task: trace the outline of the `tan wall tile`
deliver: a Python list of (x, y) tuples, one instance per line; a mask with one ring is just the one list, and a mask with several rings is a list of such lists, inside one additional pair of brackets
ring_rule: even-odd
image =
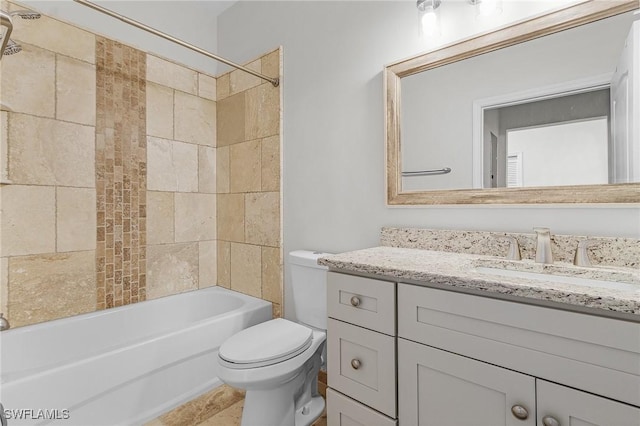
[(216, 101), (216, 92), (217, 86), (215, 78), (208, 75), (199, 73), (198, 76), (198, 96), (211, 100)]
[(5, 257), (0, 257), (0, 312), (8, 314), (8, 287), (9, 283), (8, 266), (9, 258)]
[(280, 136), (276, 135), (262, 140), (261, 145), (261, 187), (262, 191), (280, 191), (280, 171), (281, 167), (280, 148)]
[(147, 83), (146, 88), (146, 105), (147, 109), (146, 124), (147, 135), (159, 137), (166, 139), (173, 139), (173, 119), (173, 104), (174, 90), (167, 87), (152, 83)]
[(229, 145), (224, 147), (220, 147), (216, 149), (216, 185), (217, 193), (226, 193), (230, 192), (230, 149)]
[(217, 147), (224, 146), (245, 141), (245, 93), (240, 93), (226, 98), (217, 102)]
[(9, 136), (9, 158), (10, 178), (15, 184), (56, 185), (80, 187), (95, 187), (95, 131), (93, 127), (19, 114), (10, 115)]
[[(94, 64), (95, 62), (95, 35), (72, 25), (63, 22), (43, 15), (38, 21), (15, 19), (13, 20), (14, 26), (13, 38), (20, 41), (24, 45), (26, 43), (38, 46), (45, 49)], [(25, 9), (25, 7), (13, 5), (12, 10)]]
[(23, 51), (18, 54), (4, 57), (1, 63), (2, 67), (2, 79), (1, 83), (2, 93), (2, 103), (15, 112), (22, 112), (40, 116), (53, 118), (55, 114), (55, 54), (28, 44), (22, 44)]
[(227, 288), (230, 288), (230, 257), (231, 259), (230, 247), (231, 243), (226, 241), (218, 240), (217, 243), (217, 250), (216, 254), (217, 258), (217, 285)]
[(1, 110), (0, 115), (0, 183), (8, 180), (8, 124), (8, 119), (9, 113)]
[(173, 167), (175, 172), (176, 182), (176, 190), (182, 192), (198, 192), (198, 146), (191, 144), (183, 143), (172, 141), (173, 161)]
[(201, 193), (216, 193), (216, 150), (217, 149), (203, 146), (198, 146), (198, 191)]
[(216, 239), (216, 194), (182, 193), (175, 193), (175, 236), (176, 242), (182, 242), (212, 240)]
[(271, 246), (275, 247), (280, 245), (280, 194), (276, 192), (267, 192), (263, 193), (251, 193), (245, 195), (245, 241), (249, 243)]
[(237, 243), (231, 243), (231, 289), (246, 294), (256, 297), (261, 297), (261, 249), (259, 246)]
[(8, 316), (13, 326), (21, 326), (70, 316), (96, 310), (95, 250), (60, 254), (49, 254), (19, 257), (13, 257), (9, 259), (9, 274), (11, 281), (9, 287)]
[(146, 289), (147, 299), (155, 299), (161, 297), (180, 293), (198, 288), (198, 264), (199, 260), (197, 243), (182, 244), (152, 245), (147, 247), (147, 276)]
[(230, 145), (230, 192), (253, 192), (261, 190), (261, 148), (259, 140)]
[(147, 80), (191, 94), (197, 94), (198, 73), (195, 71), (170, 61), (165, 60), (153, 55), (148, 54), (146, 61), (146, 74)]
[(272, 77), (279, 77), (280, 73), (280, 59), (281, 57), (280, 53), (280, 49), (278, 49), (265, 55), (261, 59), (263, 60), (261, 61), (262, 67), (261, 72), (265, 75)]
[[(260, 85), (263, 80), (253, 75), (241, 70), (235, 70), (230, 73), (230, 92), (232, 95)], [(246, 65), (247, 68), (257, 72), (261, 72), (261, 60), (258, 59)]]
[(281, 249), (278, 247), (262, 247), (262, 297), (267, 300), (277, 304), (282, 305), (283, 293), (282, 282), (282, 266)]
[(96, 250), (96, 190), (87, 188), (76, 188), (58, 187), (56, 190), (56, 198), (57, 236), (56, 251), (60, 252)]
[(174, 103), (174, 137), (176, 140), (215, 147), (216, 145), (216, 102), (180, 92), (175, 92)]
[(96, 113), (96, 70), (94, 65), (62, 55), (57, 55), (56, 74), (56, 119), (74, 122), (82, 124), (95, 125)]
[(279, 89), (267, 83), (246, 91), (245, 121), (245, 136), (247, 140), (271, 136), (279, 133), (280, 119), (280, 93)]
[(272, 303), (272, 318), (282, 318), (282, 306), (274, 303), (273, 305)]
[(147, 185), (149, 190), (194, 192), (198, 190), (198, 147), (195, 145), (178, 142), (152, 137), (147, 137)]
[(216, 95), (218, 101), (228, 97), (230, 94), (230, 72), (216, 78)]
[(217, 248), (217, 241), (199, 241), (199, 289), (216, 285), (217, 281), (217, 260), (216, 256)]
[(154, 244), (171, 243), (175, 242), (174, 235), (174, 193), (170, 192), (165, 192), (147, 191), (147, 206), (146, 210), (147, 218), (147, 240), (148, 244)]
[(244, 242), (244, 194), (217, 194), (217, 238), (223, 240), (229, 241)]
[(30, 254), (46, 253), (55, 251), (55, 187), (47, 187), (11, 185), (1, 186), (0, 192), (2, 211), (0, 218), (0, 227), (2, 231), (0, 235), (0, 251), (3, 256), (12, 256)]

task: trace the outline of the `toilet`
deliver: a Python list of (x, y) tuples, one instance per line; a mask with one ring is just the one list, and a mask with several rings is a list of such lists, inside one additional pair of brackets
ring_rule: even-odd
[(326, 403), (318, 392), (317, 377), (323, 362), (323, 351), (325, 346), (327, 322), (326, 313), (326, 288), (327, 268), (317, 264), (317, 258), (328, 253), (299, 250), (288, 253), (291, 267), (294, 307), (298, 322), (281, 319), (274, 319), (246, 329), (232, 336), (221, 345), (218, 356), (220, 379), (231, 386), (246, 390), (241, 426), (310, 426), (321, 414)]

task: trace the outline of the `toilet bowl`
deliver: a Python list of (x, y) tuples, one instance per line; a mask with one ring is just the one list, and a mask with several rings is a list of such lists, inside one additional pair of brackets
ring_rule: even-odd
[(326, 336), (326, 268), (316, 264), (317, 258), (325, 253), (305, 251), (296, 251), (289, 254), (292, 272), (293, 300), (299, 323), (283, 319), (274, 319), (246, 329), (231, 337), (221, 345), (218, 356), (219, 372), (220, 379), (231, 386), (246, 390), (241, 426), (310, 426), (321, 414), (325, 405), (324, 399), (318, 394), (317, 377), (322, 365)]

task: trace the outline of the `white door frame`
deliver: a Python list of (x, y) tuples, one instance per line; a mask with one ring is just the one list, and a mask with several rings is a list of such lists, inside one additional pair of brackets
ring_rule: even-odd
[(483, 188), (484, 165), (483, 160), (483, 136), (484, 110), (490, 108), (504, 107), (570, 95), (609, 88), (613, 73), (607, 73), (586, 78), (506, 94), (475, 100), (473, 104), (472, 121), (473, 125), (472, 140), (472, 166), (473, 188)]

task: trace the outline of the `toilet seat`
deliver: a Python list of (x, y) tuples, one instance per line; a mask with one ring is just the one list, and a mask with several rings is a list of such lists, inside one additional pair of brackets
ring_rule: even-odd
[(244, 369), (262, 367), (279, 363), (295, 357), (306, 350), (312, 344), (312, 329), (285, 319), (275, 319), (254, 326), (241, 331), (224, 342), (219, 351), (220, 360), (226, 361), (227, 368)]

